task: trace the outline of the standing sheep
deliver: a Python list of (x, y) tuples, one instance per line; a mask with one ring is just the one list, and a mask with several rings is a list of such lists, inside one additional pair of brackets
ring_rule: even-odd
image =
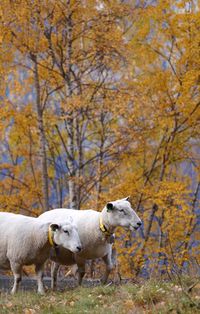
[(11, 293), (13, 294), (17, 291), (19, 283), (21, 280), (21, 274), (23, 265), (29, 265), (34, 264), (37, 278), (38, 288), (38, 293), (44, 294), (44, 288), (42, 280), (43, 270), (43, 265), (49, 256), (51, 247), (59, 245), (60, 246), (75, 253), (81, 251), (81, 245), (78, 233), (75, 225), (73, 225), (72, 220), (69, 220), (69, 215), (65, 215), (65, 218), (56, 223), (51, 223), (55, 220), (53, 219), (47, 223), (34, 218), (10, 213), (0, 212), (0, 268), (5, 269), (11, 269), (14, 276), (14, 284)]
[(83, 246), (82, 252), (74, 254), (68, 250), (60, 247), (57, 254), (52, 254), (50, 259), (57, 263), (52, 266), (52, 279), (51, 285), (54, 290), (56, 284), (57, 272), (60, 264), (65, 265), (71, 265), (76, 264), (78, 265), (79, 283), (80, 285), (85, 272), (85, 263), (87, 259), (94, 259), (102, 257), (106, 265), (106, 271), (102, 280), (105, 284), (109, 275), (109, 274), (113, 267), (112, 258), (112, 246), (113, 234), (117, 226), (119, 226), (133, 230), (138, 229), (141, 224), (141, 220), (140, 219), (132, 208), (128, 198), (126, 198), (107, 203), (101, 213), (93, 210), (81, 210), (81, 211), (70, 209), (55, 209), (44, 213), (38, 217), (39, 220), (48, 221), (55, 217), (63, 218), (67, 215), (72, 216), (77, 226), (81, 242)]

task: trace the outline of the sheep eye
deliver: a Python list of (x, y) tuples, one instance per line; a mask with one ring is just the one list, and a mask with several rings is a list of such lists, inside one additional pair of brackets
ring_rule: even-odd
[(125, 213), (124, 214), (126, 215), (125, 211), (123, 210), (125, 209), (122, 209), (118, 211)]
[(68, 230), (64, 230), (65, 233), (69, 235), (69, 231)]

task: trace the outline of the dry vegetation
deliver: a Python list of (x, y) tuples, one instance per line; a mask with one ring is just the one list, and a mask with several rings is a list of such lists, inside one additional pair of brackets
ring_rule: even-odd
[(186, 279), (181, 285), (176, 283), (168, 282), (154, 281), (150, 280), (141, 284), (137, 284), (115, 285), (107, 287), (100, 286), (91, 288), (83, 288), (83, 287), (67, 290), (64, 292), (54, 292), (48, 291), (46, 296), (40, 296), (32, 292), (20, 292), (16, 295), (12, 296), (6, 293), (2, 293), (0, 299), (0, 310), (1, 314), (15, 313), (16, 314), (61, 314), (67, 313), (71, 314), (84, 313), (106, 313), (110, 314), (117, 313), (125, 314), (130, 313), (138, 314), (147, 313), (174, 313), (192, 314), (199, 313), (200, 309), (200, 285), (198, 282), (188, 293), (188, 287), (191, 287), (191, 279)]

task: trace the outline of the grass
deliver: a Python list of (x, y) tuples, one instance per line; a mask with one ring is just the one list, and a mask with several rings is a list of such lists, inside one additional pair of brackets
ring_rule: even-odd
[(33, 292), (20, 292), (13, 296), (7, 293), (0, 293), (0, 314), (7, 314), (13, 313), (18, 314), (67, 314), (81, 314), (85, 313), (100, 314), (113, 314), (117, 313), (124, 314), (130, 313), (139, 314), (146, 313), (157, 314), (155, 313), (163, 314), (167, 313), (178, 314), (191, 314), (200, 313), (200, 284), (196, 285), (190, 294), (183, 293), (181, 287), (176, 284), (156, 281), (151, 280), (139, 285), (131, 284), (105, 287), (101, 286), (89, 288), (80, 287), (72, 290), (71, 289), (64, 292), (54, 292), (48, 291), (45, 296), (40, 296)]

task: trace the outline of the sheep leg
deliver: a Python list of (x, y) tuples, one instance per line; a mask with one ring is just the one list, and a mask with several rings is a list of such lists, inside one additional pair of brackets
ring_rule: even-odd
[(43, 280), (43, 265), (45, 264), (39, 264), (35, 265), (35, 270), (37, 279), (38, 289), (38, 293), (44, 295), (45, 293), (45, 291), (43, 282), (42, 278)]
[(22, 266), (19, 264), (14, 262), (10, 262), (11, 269), (13, 273), (14, 277), (14, 282), (12, 290), (11, 289), (11, 294), (15, 294), (17, 292), (21, 278)]
[(110, 273), (114, 266), (112, 262), (110, 251), (107, 255), (102, 258), (104, 262), (106, 265), (106, 269), (105, 273), (102, 278), (101, 280), (102, 284), (106, 284)]
[(52, 262), (51, 265), (51, 288), (52, 290), (56, 290), (57, 284), (57, 275), (60, 265), (58, 263)]
[(78, 284), (80, 285), (82, 284), (82, 280), (85, 274), (85, 261), (80, 262), (82, 263), (78, 262), (77, 264), (78, 268)]

